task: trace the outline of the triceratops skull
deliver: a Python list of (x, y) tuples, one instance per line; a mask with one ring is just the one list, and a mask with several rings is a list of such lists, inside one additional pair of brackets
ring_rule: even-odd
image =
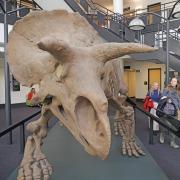
[[(144, 45), (133, 43), (105, 43), (88, 23), (78, 13), (68, 13), (62, 10), (49, 12), (44, 11), (33, 13), (16, 23), (10, 35), (8, 47), (8, 52), (10, 68), (16, 79), (26, 86), (31, 86), (35, 84), (39, 84), (40, 88), (35, 101), (45, 101), (50, 95), (51, 99), (49, 106), (53, 114), (60, 119), (65, 126), (70, 130), (73, 135), (85, 148), (85, 150), (91, 154), (100, 156), (104, 160), (109, 153), (111, 141), (111, 134), (109, 120), (107, 114), (108, 105), (107, 96), (112, 93), (107, 87), (108, 75), (105, 66), (106, 62), (124, 55), (141, 52), (149, 52), (155, 49)], [(118, 82), (117, 87), (119, 87), (116, 91), (126, 95), (126, 87)]]

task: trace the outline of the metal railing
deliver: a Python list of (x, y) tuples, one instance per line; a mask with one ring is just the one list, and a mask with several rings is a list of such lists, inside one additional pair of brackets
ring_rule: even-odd
[[(12, 15), (13, 18), (12, 19), (16, 21), (30, 12), (30, 10), (39, 10), (39, 8), (38, 9), (33, 7), (31, 8), (23, 6), (21, 7), (18, 6), (17, 1), (9, 1), (5, 0), (0, 2), (0, 7), (1, 13), (2, 15), (3, 13), (4, 35), (4, 67), (5, 85), (5, 117), (7, 126), (9, 126), (12, 124), (11, 115), (11, 102), (10, 83), (10, 77), (9, 66), (7, 60), (7, 51), (8, 33), (8, 21), (10, 18), (8, 17)], [(12, 134), (10, 130), (9, 136), (9, 140), (8, 140), (11, 145), (12, 142)], [(38, 6), (36, 2), (32, 1), (34, 6)], [(19, 14), (20, 16), (17, 14), (21, 12), (23, 14)], [(1, 4), (2, 3), (3, 1), (3, 4)]]
[[(6, 129), (0, 132), (0, 138), (10, 133), (12, 133), (13, 130), (19, 127), (20, 135), (20, 152), (22, 153), (24, 152), (25, 142), (26, 135), (25, 132), (25, 123), (29, 122), (31, 119), (37, 116), (41, 113), (41, 110), (35, 113), (30, 116), (27, 117), (19, 122), (16, 123), (10, 126)], [(11, 143), (13, 142), (11, 139)]]
[[(166, 115), (162, 118), (159, 118), (146, 111), (131, 99), (132, 98), (127, 97), (127, 102), (132, 106), (133, 106), (135, 113), (137, 109), (138, 110), (150, 118), (149, 138), (149, 144), (153, 144), (153, 121), (155, 121), (157, 122), (166, 129), (173, 133), (177, 136), (180, 137), (180, 121), (169, 115), (164, 114)], [(23, 153), (24, 151), (25, 144), (26, 138), (25, 127), (25, 123), (29, 122), (31, 120), (39, 115), (40, 115), (41, 111), (39, 111), (27, 117), (21, 121), (14, 124), (10, 126), (6, 129), (0, 132), (0, 138), (10, 133), (12, 133), (12, 131), (19, 127), (20, 135), (20, 153)], [(168, 120), (173, 126), (173, 127), (166, 123), (165, 120)], [(137, 118), (135, 115), (135, 119)]]
[[(154, 41), (153, 43), (151, 38), (151, 44), (148, 44), (149, 45), (159, 47), (163, 47), (163, 42), (167, 40), (166, 36), (167, 32), (167, 22), (166, 22), (164, 17), (160, 15), (156, 16), (155, 13), (150, 14), (151, 12), (146, 12), (149, 13), (149, 14), (143, 13), (140, 15), (145, 14), (140, 18), (145, 22), (146, 26), (146, 30), (138, 31), (140, 32), (135, 32), (129, 29), (128, 27), (129, 23), (134, 17), (128, 18), (125, 16), (118, 13), (116, 13), (97, 3), (95, 3), (91, 0), (80, 0), (76, 1), (83, 9), (91, 21), (101, 28), (104, 28), (115, 34), (121, 39), (124, 41), (133, 41), (147, 44), (144, 42), (144, 35), (149, 34), (147, 33), (154, 33)], [(177, 41), (180, 41), (180, 33), (175, 29), (170, 29), (168, 35), (169, 33), (168, 37), (173, 39)], [(166, 3), (162, 5), (160, 5), (167, 9), (166, 10), (170, 11), (171, 10), (166, 8), (168, 7), (169, 9), (169, 5), (173, 5), (174, 1), (170, 3)], [(149, 17), (151, 14), (152, 18), (156, 18), (154, 23), (150, 23), (149, 21)], [(128, 34), (130, 33), (135, 37), (129, 38), (131, 36), (125, 35)], [(149, 31), (147, 30), (150, 29)], [(153, 28), (153, 32), (152, 31)]]
[[(149, 118), (150, 116), (150, 124), (149, 139), (149, 143), (152, 144), (153, 144), (153, 121), (155, 121), (157, 122), (164, 127), (175, 134), (176, 134), (176, 136), (180, 137), (180, 122), (170, 116), (167, 116), (167, 118), (175, 127), (175, 129), (171, 127), (164, 123), (164, 121), (160, 118), (158, 118), (155, 116), (146, 111), (145, 111), (140, 107), (133, 101), (129, 98), (127, 98), (127, 102), (131, 104), (134, 108), (134, 109), (138, 109), (140, 111), (144, 114), (146, 114)], [(29, 121), (33, 118), (40, 114), (41, 111), (39, 111), (34, 114), (13, 125), (10, 126), (6, 129), (1, 132), (0, 133), (0, 137), (4, 136), (9, 133), (13, 133), (11, 132), (18, 127), (20, 127), (20, 152), (22, 152), (24, 151), (25, 143), (25, 123)], [(121, 24), (125, 25), (127, 19), (125, 17), (115, 13), (99, 5), (102, 9), (106, 9), (106, 13), (102, 10), (98, 12), (105, 13), (106, 20), (107, 22), (107, 27), (105, 28), (109, 28), (109, 21), (112, 20), (118, 21), (118, 22), (122, 21), (125, 22)], [(96, 16), (97, 17), (98, 15), (96, 11), (98, 10), (89, 3), (90, 2), (80, 0), (81, 5), (86, 6), (87, 12), (88, 14), (90, 11), (94, 11), (94, 13)], [(34, 1), (39, 8), (42, 9), (38, 4)], [(18, 10), (13, 10), (16, 11)]]
[[(12, 8), (12, 9), (13, 10), (9, 11), (6, 12), (2, 4), (0, 2), (0, 10), (1, 8), (2, 12), (0, 12), (0, 14), (4, 14), (6, 13), (10, 15), (10, 14), (23, 10), (27, 9), (28, 10), (42, 10), (42, 7), (37, 4), (34, 0), (32, 0), (32, 4), (31, 5), (33, 6), (26, 6), (26, 4), (21, 2), (21, 0), (20, 1), (12, 2), (7, 2), (11, 4)], [(28, 1), (29, 2), (28, 0), (24, 0), (23, 2), (24, 2)]]
[(31, 0), (17, 0), (17, 5), (21, 7), (24, 6), (32, 9), (33, 8), (38, 9), (38, 8), (42, 10), (42, 7), (37, 3), (35, 2), (37, 1)]
[[(137, 110), (138, 110), (149, 117), (150, 119), (149, 137), (149, 144), (153, 144), (153, 121), (155, 121), (165, 128), (166, 129), (173, 133), (178, 137), (180, 137), (180, 120), (179, 120), (172, 116), (168, 115), (163, 112), (161, 112), (165, 115), (161, 118), (159, 118), (150, 113), (151, 112), (146, 111), (136, 103), (130, 98), (128, 96), (127, 101), (127, 102), (133, 106), (135, 113), (137, 108)], [(171, 125), (171, 126), (165, 122), (168, 121)], [(135, 118), (136, 120), (136, 115)]]
[[(11, 2), (8, 1), (6, 2), (4, 8), (3, 6), (0, 2), (0, 9), (2, 10), (2, 14), (6, 17), (12, 14), (16, 16), (18, 21), (18, 18), (22, 18), (17, 13), (24, 10), (29, 10), (24, 12), (23, 15), (24, 16), (30, 12), (30, 10), (42, 10), (41, 6), (39, 6), (34, 0), (28, 1), (30, 0), (22, 0), (17, 1)], [(8, 128), (0, 132), (0, 137), (4, 136), (8, 134), (9, 135), (8, 140), (9, 138), (9, 144), (12, 144), (13, 142), (12, 131), (17, 128), (20, 127), (20, 150), (21, 154), (24, 150), (25, 144), (25, 123), (29, 121), (41, 113), (41, 111), (39, 111), (30, 116), (15, 124), (11, 125), (11, 122), (7, 124), (10, 125)], [(4, 20), (4, 23), (6, 28), (3, 28), (7, 31), (4, 34), (4, 36), (7, 36), (6, 39), (6, 40), (8, 39), (7, 27), (7, 17), (5, 22)], [(12, 5), (11, 10), (7, 10), (7, 2), (11, 4), (8, 5)], [(11, 115), (11, 111), (10, 111), (6, 108), (5, 110), (6, 114), (10, 113)], [(25, 2), (26, 2), (32, 5), (27, 7), (25, 4)], [(9, 86), (9, 82), (10, 81), (6, 80), (8, 84)], [(10, 106), (10, 101), (8, 105)], [(8, 42), (6, 41), (7, 42), (3, 43), (5, 44)], [(8, 70), (7, 73), (9, 73)], [(14, 14), (15, 13), (17, 14)], [(5, 45), (4, 46), (5, 48)]]
[[(175, 1), (171, 1), (173, 2), (163, 3), (165, 4), (160, 4), (160, 11), (156, 13), (159, 13), (163, 18), (167, 18), (169, 15), (170, 11), (175, 3), (177, 2)], [(149, 8), (142, 8), (144, 9), (139, 8), (141, 9), (136, 9), (129, 12), (125, 12), (123, 15), (127, 17), (133, 17), (138, 15), (142, 13), (151, 12), (147, 9)]]

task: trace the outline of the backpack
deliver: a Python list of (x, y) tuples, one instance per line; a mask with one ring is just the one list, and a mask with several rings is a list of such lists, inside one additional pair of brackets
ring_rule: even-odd
[[(166, 98), (160, 99), (159, 103), (157, 107), (156, 114), (158, 117), (163, 117), (166, 113), (167, 115), (176, 116), (177, 114), (177, 109), (171, 98), (167, 97)], [(168, 103), (169, 103), (173, 109), (173, 113), (169, 113), (167, 112), (168, 111), (164, 112), (164, 109), (167, 104)], [(169, 102), (170, 99), (171, 102)]]
[(146, 111), (150, 111), (151, 109), (152, 107), (153, 109), (154, 105), (153, 101), (150, 96), (146, 96), (146, 98), (144, 100), (143, 106)]

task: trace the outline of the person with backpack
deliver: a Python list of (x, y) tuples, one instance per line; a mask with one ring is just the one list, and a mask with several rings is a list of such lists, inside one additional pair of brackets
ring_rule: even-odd
[[(177, 93), (180, 99), (180, 81), (178, 81), (177, 86)], [(180, 120), (180, 109), (178, 109), (178, 120)]]
[[(177, 90), (177, 79), (173, 77), (169, 85), (165, 88), (163, 92), (163, 96), (162, 100), (164, 100), (164, 104), (162, 103), (163, 104), (161, 110), (164, 112), (162, 113), (175, 117), (173, 118), (177, 118), (177, 114), (180, 108), (180, 97)], [(176, 144), (175, 139), (176, 137), (173, 132), (172, 134), (170, 131), (170, 146), (174, 148), (179, 148), (179, 145)], [(164, 131), (162, 128), (160, 135), (160, 143), (164, 143)], [(172, 126), (172, 124), (168, 121), (165, 122)], [(161, 114), (156, 114), (159, 115)]]
[[(154, 115), (155, 117), (156, 115), (156, 109), (158, 105), (158, 103), (161, 97), (161, 93), (159, 89), (159, 84), (156, 82), (154, 82), (152, 86), (148, 92), (146, 96), (147, 97), (149, 97), (152, 101), (153, 105), (151, 109), (150, 108), (150, 113)], [(153, 121), (153, 131), (155, 132), (159, 131), (159, 124), (155, 121)]]

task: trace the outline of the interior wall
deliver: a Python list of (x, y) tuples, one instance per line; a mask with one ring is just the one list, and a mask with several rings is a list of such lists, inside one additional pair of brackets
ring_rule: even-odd
[(161, 4), (168, 3), (168, 2), (172, 2), (172, 0), (124, 0), (124, 8), (126, 8), (130, 6), (131, 10), (136, 9), (143, 9), (148, 7), (146, 6), (153, 4), (161, 2)]
[(136, 72), (136, 98), (144, 99), (145, 96), (148, 90), (148, 84), (146, 85), (144, 85), (145, 80), (146, 81), (148, 82), (148, 69), (153, 68), (161, 68), (161, 90), (165, 89), (164, 88), (165, 74), (164, 76), (165, 69), (165, 65), (163, 64), (157, 64), (149, 62), (136, 62), (138, 61), (131, 62), (129, 63), (125, 61), (124, 64), (125, 66), (129, 66), (132, 68), (130, 69), (140, 70), (140, 72)]
[[(27, 94), (30, 90), (30, 88), (22, 86), (20, 86), (20, 91), (12, 91), (12, 87), (11, 90), (11, 103), (13, 104), (20, 103), (24, 103), (26, 100), (26, 96)], [(3, 61), (4, 60), (0, 59), (0, 104), (5, 104), (5, 88), (4, 73), (4, 68)], [(37, 92), (38, 90), (38, 86), (35, 86), (36, 90)]]
[(64, 0), (36, 0), (36, 1), (43, 9), (48, 10), (60, 9), (64, 9), (70, 12), (72, 12), (72, 9), (66, 4)]
[[(132, 11), (134, 9), (138, 9), (141, 8), (139, 9), (147, 8), (147, 5), (153, 4), (161, 2), (162, 4), (174, 1), (172, 0), (123, 0), (123, 8), (126, 8), (130, 6)], [(104, 6), (105, 7), (113, 11), (114, 10), (113, 5), (113, 0), (93, 0), (93, 2), (97, 3)], [(38, 0), (41, 1), (43, 0)]]

